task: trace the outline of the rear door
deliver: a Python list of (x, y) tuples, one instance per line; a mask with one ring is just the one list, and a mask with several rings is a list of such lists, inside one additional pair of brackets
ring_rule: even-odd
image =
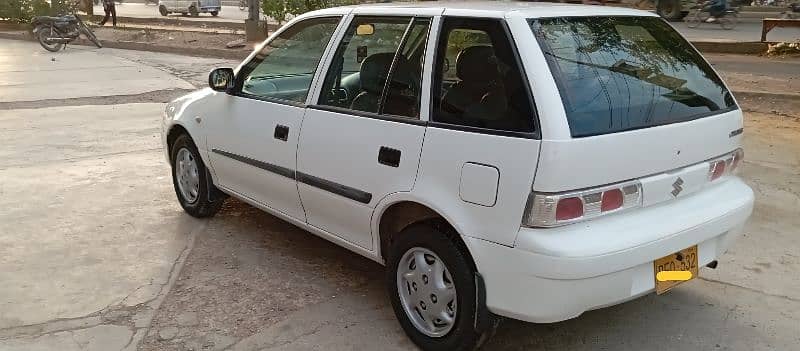
[(438, 37), (431, 104), (432, 115), (425, 137), (418, 179), (414, 191), (433, 203), (462, 234), (512, 246), (519, 229), (536, 168), (540, 141), (529, 83), (515, 44), (503, 18), (473, 18), (444, 16)]
[(420, 118), (420, 94), (422, 89), (423, 61), (431, 19), (423, 17), (355, 16), (350, 23), (333, 56), (316, 106), (310, 106), (303, 123), (297, 157), (298, 165), (298, 188), (309, 224), (338, 236), (356, 245), (369, 250), (374, 249), (370, 220), (375, 205), (388, 194), (411, 190), (414, 185), (425, 128)]

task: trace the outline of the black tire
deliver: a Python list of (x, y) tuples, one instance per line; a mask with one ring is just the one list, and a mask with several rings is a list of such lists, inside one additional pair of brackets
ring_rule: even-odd
[[(191, 216), (199, 218), (212, 217), (219, 211), (227, 196), (215, 187), (212, 183), (208, 173), (196, 146), (190, 137), (186, 134), (182, 134), (176, 138), (171, 147), (170, 151), (173, 185), (181, 207)], [(192, 201), (186, 199), (179, 188), (176, 168), (177, 155), (181, 149), (187, 149), (194, 159), (197, 165), (199, 180), (199, 187), (197, 197)]]
[(168, 12), (167, 8), (164, 5), (160, 5), (159, 8), (159, 13), (163, 16), (167, 16), (169, 12)]
[(210, 13), (213, 17), (217, 17), (219, 13), (218, 11), (211, 11)]
[(96, 36), (93, 32), (83, 21), (79, 19), (80, 25), (80, 29), (81, 31), (84, 35), (90, 41), (98, 48), (102, 48), (102, 44), (99, 41)]
[[(489, 312), (484, 305), (478, 307), (477, 304), (486, 304), (482, 299), (476, 299), (476, 284), (481, 284), (477, 278), (472, 259), (466, 250), (450, 239), (446, 233), (429, 223), (413, 224), (400, 232), (389, 246), (386, 273), (387, 290), (396, 316), (407, 336), (422, 350), (474, 350), (481, 346), (495, 331), (500, 319)], [(447, 333), (439, 337), (430, 337), (416, 328), (403, 307), (400, 296), (397, 271), (405, 253), (414, 248), (423, 248), (431, 251), (437, 255), (447, 267), (456, 290), (456, 311), (454, 324)], [(477, 319), (486, 323), (476, 323)]]
[(680, 21), (685, 15), (681, 7), (681, 0), (662, 0), (658, 2), (658, 6), (656, 10), (659, 15), (665, 19), (669, 21)]
[(41, 46), (48, 51), (53, 52), (58, 52), (64, 47), (64, 43), (54, 43), (47, 40), (51, 35), (55, 35), (60, 36), (60, 32), (54, 27), (48, 26), (42, 26), (36, 31), (37, 35), (37, 38)]

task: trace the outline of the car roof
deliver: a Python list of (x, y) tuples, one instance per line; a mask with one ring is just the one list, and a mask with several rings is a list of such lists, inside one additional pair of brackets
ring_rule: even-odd
[(651, 12), (644, 11), (621, 7), (555, 3), (545, 2), (497, 1), (432, 1), (430, 2), (402, 2), (365, 4), (339, 7), (322, 10), (311, 13), (326, 14), (368, 13), (373, 12), (384, 14), (416, 14), (420, 12), (480, 17), (500, 17), (517, 16), (529, 18), (560, 17), (617, 16), (658, 16)]

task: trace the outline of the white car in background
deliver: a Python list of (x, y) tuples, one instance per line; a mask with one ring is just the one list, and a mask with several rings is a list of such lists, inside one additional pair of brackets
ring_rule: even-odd
[(172, 13), (180, 13), (184, 16), (188, 14), (194, 17), (199, 16), (199, 13), (208, 13), (215, 17), (217, 16), (221, 10), (221, 0), (158, 0), (158, 6), (159, 12), (162, 16), (166, 16)]
[(208, 88), (174, 100), (166, 108), (162, 137), (179, 203), (192, 217), (212, 217), (229, 194), (355, 252), (386, 265), (386, 284), (396, 315), (407, 335), (425, 350), (470, 350), (486, 339), (502, 316), (538, 323), (555, 322), (655, 292), (660, 294), (697, 275), (700, 266), (713, 265), (740, 233), (753, 208), (753, 192), (735, 173), (742, 163), (743, 114), (729, 90), (705, 59), (665, 21), (651, 13), (621, 8), (535, 3), (447, 2), (331, 8), (298, 16), (258, 47), (239, 67), (212, 70)]

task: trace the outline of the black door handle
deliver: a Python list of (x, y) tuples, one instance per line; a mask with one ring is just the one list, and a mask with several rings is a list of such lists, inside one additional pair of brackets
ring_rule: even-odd
[(289, 127), (287, 126), (281, 125), (277, 125), (275, 128), (274, 134), (274, 138), (279, 140), (286, 141), (288, 140), (289, 131)]
[(399, 150), (383, 146), (379, 149), (378, 159), (378, 163), (392, 167), (399, 167), (401, 156), (401, 151)]

